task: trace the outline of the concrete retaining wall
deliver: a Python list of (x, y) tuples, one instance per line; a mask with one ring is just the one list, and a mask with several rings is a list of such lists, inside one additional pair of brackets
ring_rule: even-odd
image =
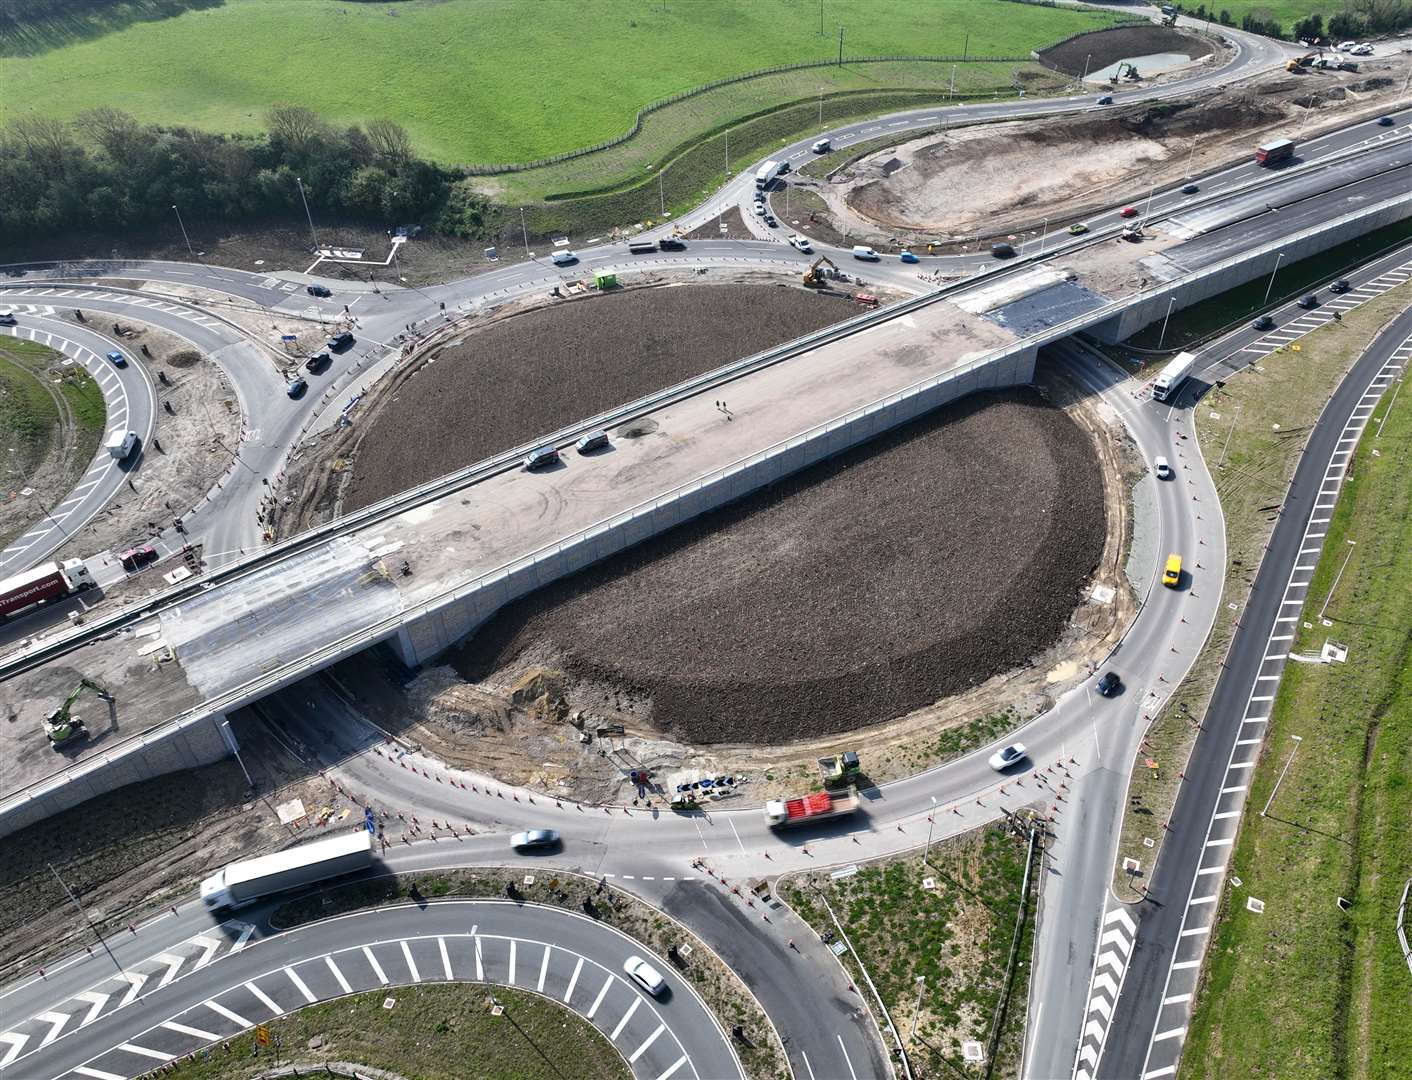
[(0, 817), (0, 838), (123, 786), (174, 772), (214, 763), (228, 756), (231, 751), (220, 731), (225, 719), (221, 714), (209, 714), (163, 730), (151, 737), (136, 740), (111, 754), (90, 757), (48, 781), (28, 790), (11, 804)]
[(870, 406), (852, 415), (806, 433), (616, 517), (542, 551), (498, 573), (484, 577), (444, 599), (411, 614), (392, 643), (401, 659), (410, 667), (422, 665), (475, 630), (509, 602), (700, 515), (740, 499), (773, 482), (866, 441), (963, 396), (983, 390), (1027, 384), (1033, 380), (1036, 347), (1022, 347), (978, 369), (964, 371)]
[(1195, 276), (1169, 288), (1154, 285), (1142, 298), (1116, 316), (1089, 329), (1087, 333), (1097, 339), (1109, 343), (1120, 342), (1167, 316), (1169, 300), (1176, 298), (1175, 310), (1179, 310), (1272, 273), (1278, 260), (1283, 267), (1412, 216), (1412, 199), (1405, 198), (1388, 205), (1377, 206), (1365, 213), (1350, 215), (1281, 244), (1271, 246), (1263, 253), (1222, 266), (1213, 273)]

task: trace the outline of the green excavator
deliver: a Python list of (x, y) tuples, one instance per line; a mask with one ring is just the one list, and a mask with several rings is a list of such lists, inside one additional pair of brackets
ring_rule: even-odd
[(72, 707), (85, 690), (93, 690), (103, 701), (112, 702), (114, 697), (97, 683), (85, 677), (73, 689), (60, 707), (50, 712), (44, 721), (45, 730), (53, 749), (65, 749), (87, 738), (89, 733), (81, 718), (72, 714)]

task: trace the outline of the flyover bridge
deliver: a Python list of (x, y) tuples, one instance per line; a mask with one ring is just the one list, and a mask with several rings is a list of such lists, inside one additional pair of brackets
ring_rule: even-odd
[(856, 318), (564, 429), (545, 440), (563, 447), (593, 427), (614, 430), (611, 450), (535, 474), (518, 468), (522, 447), (352, 515), (197, 582), (63, 634), (35, 640), (0, 664), (12, 707), (31, 720), (82, 674), (102, 680), (117, 696), (112, 724), (79, 759), (60, 772), (37, 723), (16, 725), (0, 810), (0, 836), (129, 782), (220, 759), (235, 748), (224, 715), (378, 642), (389, 642), (409, 666), (427, 661), (519, 596), (971, 392), (1030, 382), (1037, 348), (1081, 331), (1118, 341), (1165, 314), (1270, 272), (1277, 260), (1293, 261), (1412, 214), (1408, 142), (1371, 148), (1345, 163), (1321, 165), (1322, 187), (1283, 205), (1279, 228), (1271, 229), (1271, 191), (1311, 180), (1306, 170), (1187, 203), (1163, 222), (1152, 245), (1116, 244), (1116, 228)]

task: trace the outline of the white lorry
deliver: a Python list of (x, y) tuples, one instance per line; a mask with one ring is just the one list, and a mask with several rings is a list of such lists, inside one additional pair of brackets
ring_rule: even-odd
[(136, 444), (138, 436), (134, 431), (115, 431), (109, 435), (104, 444), (107, 451), (112, 458), (119, 461), (125, 460), (132, 452)]
[(756, 174), (755, 185), (757, 190), (763, 191), (779, 176), (788, 172), (790, 167), (787, 161), (768, 160), (761, 165)]
[(1188, 352), (1182, 352), (1175, 357), (1161, 370), (1153, 384), (1152, 393), (1154, 400), (1163, 401), (1173, 398), (1192, 371), (1197, 358), (1195, 354)]
[(233, 863), (202, 881), (200, 888), (201, 899), (209, 911), (225, 911), (243, 907), (269, 895), (293, 889), (365, 869), (373, 864), (372, 833), (361, 830), (333, 836), (273, 854)]

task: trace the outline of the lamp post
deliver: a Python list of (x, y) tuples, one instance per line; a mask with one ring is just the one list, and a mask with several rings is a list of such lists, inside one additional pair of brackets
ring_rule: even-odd
[(530, 253), (528, 242), (524, 208), (520, 206), (520, 212), (522, 227), (522, 236), (524, 244), (526, 256), (529, 257)]
[(1193, 138), (1188, 160), (1186, 172), (1186, 179), (1190, 181), (1192, 173), (1192, 166), (1197, 140)]
[(1295, 746), (1285, 764), (1270, 795), (1268, 800), (1261, 812), (1260, 816), (1265, 817), (1273, 801), (1278, 789), (1290, 767), (1298, 748), (1299, 743), (1303, 741), (1300, 735), (1292, 735)]
[(1352, 548), (1355, 547), (1357, 542), (1353, 540), (1348, 540), (1349, 549), (1347, 553), (1344, 561), (1335, 577), (1319, 613), (1319, 618), (1322, 622), (1326, 610), (1335, 592), (1338, 583), (1351, 558), (1353, 552)]
[(312, 217), (307, 201), (305, 190), (302, 185), (302, 178), (296, 176), (296, 180), (301, 196), (301, 200), (306, 211), (306, 216), (311, 232), (311, 236), (315, 248), (318, 247), (317, 237), (313, 222)]
[(1169, 319), (1175, 303), (1175, 295), (1169, 299), (1169, 306), (1163, 321), (1162, 327), (1159, 339), (1158, 352), (1162, 350), (1165, 339), (1165, 335)]
[(1280, 252), (1277, 256), (1267, 287), (1266, 293), (1262, 302), (1262, 307), (1268, 303), (1272, 290), (1276, 274), (1284, 253)]
[(193, 249), (177, 206), (172, 203), (172, 208), (177, 218), (182, 234), (190, 255), (194, 258), (195, 254)]
[(924, 865), (926, 865), (929, 857), (929, 849), (931, 841), (934, 824), (934, 819), (937, 803), (935, 796), (930, 796), (933, 810), (929, 816), (929, 824), (928, 835), (924, 852)]
[(1046, 235), (1047, 237), (1047, 223), (1048, 219), (1047, 217), (1043, 219), (1042, 229), (1039, 246), (1039, 253), (1042, 254), (1044, 250)]

